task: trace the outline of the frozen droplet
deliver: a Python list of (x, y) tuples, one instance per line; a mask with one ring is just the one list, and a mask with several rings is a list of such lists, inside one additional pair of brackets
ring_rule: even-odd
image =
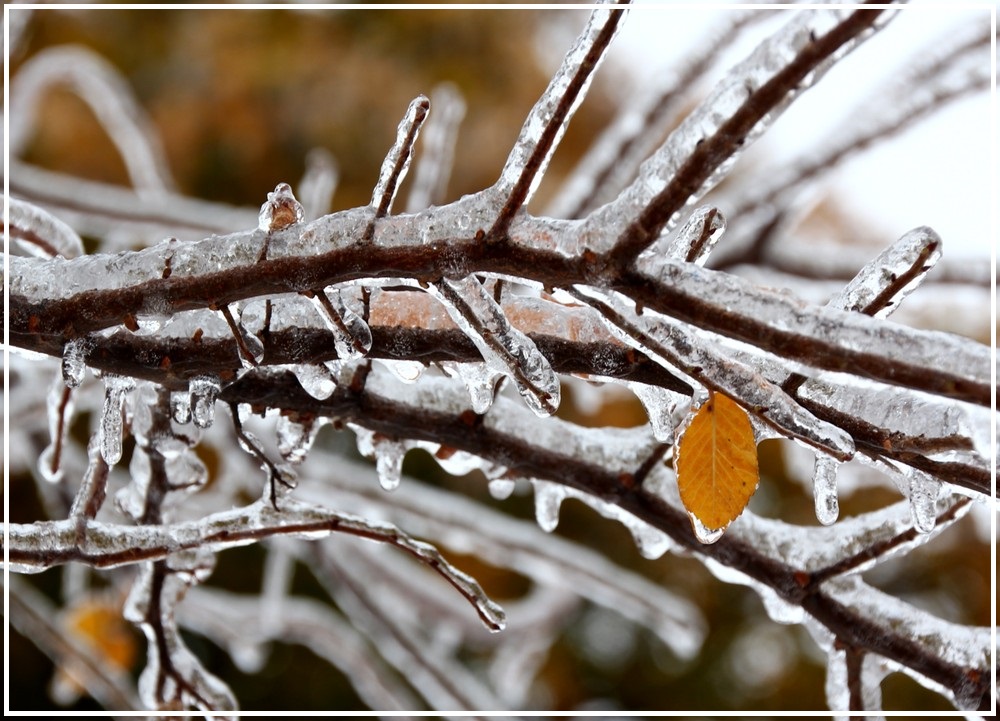
[(921, 472), (911, 469), (909, 487), (909, 497), (911, 517), (915, 529), (921, 533), (930, 533), (936, 525), (936, 508), (940, 487), (940, 482)]
[(653, 434), (657, 441), (664, 443), (672, 443), (674, 428), (673, 415), (677, 405), (678, 394), (662, 388), (641, 383), (632, 382), (628, 384), (629, 389), (636, 395), (644, 407), (648, 416)]
[(822, 525), (831, 525), (837, 520), (839, 513), (839, 506), (837, 486), (837, 473), (840, 463), (829, 456), (817, 454), (815, 461), (813, 480), (813, 489), (816, 517)]
[(268, 193), (267, 200), (261, 207), (258, 218), (258, 229), (265, 232), (278, 231), (293, 224), (303, 222), (304, 212), (302, 206), (296, 199), (290, 186), (286, 183), (279, 183), (273, 192)]
[(360, 316), (348, 307), (339, 289), (319, 290), (312, 295), (312, 301), (334, 337), (334, 346), (340, 360), (358, 359), (367, 355), (371, 348), (373, 340), (370, 327)]
[(535, 496), (535, 514), (538, 525), (546, 532), (553, 532), (558, 525), (560, 508), (563, 501), (567, 497), (566, 489), (563, 485), (546, 481), (532, 480)]
[(61, 481), (64, 475), (61, 467), (55, 465), (55, 445), (49, 445), (43, 450), (38, 459), (38, 470), (44, 480), (51, 483), (57, 483)]
[(629, 522), (624, 519), (620, 519), (629, 530), (640, 553), (644, 558), (653, 560), (661, 557), (669, 550), (676, 547), (675, 542), (665, 533), (645, 522), (635, 517), (634, 522)]
[(306, 458), (320, 428), (327, 419), (310, 419), (306, 421), (295, 421), (281, 414), (277, 420), (275, 430), (278, 448), (279, 452), (286, 461), (293, 464), (302, 463)]
[(172, 419), (177, 423), (183, 425), (189, 423), (191, 419), (191, 400), (190, 393), (176, 392), (172, 392), (170, 398), (170, 406)]
[(384, 360), (380, 362), (387, 367), (395, 376), (404, 382), (409, 383), (417, 382), (422, 374), (425, 367), (423, 363), (416, 361)]
[(192, 417), (195, 425), (200, 428), (208, 428), (213, 424), (215, 412), (215, 400), (221, 388), (218, 378), (211, 376), (198, 376), (189, 381), (190, 402)]
[[(243, 367), (248, 369), (257, 367), (263, 362), (265, 351), (263, 344), (257, 336), (246, 331), (242, 327), (240, 328), (243, 342), (243, 346), (240, 350), (240, 360)], [(245, 356), (249, 353), (249, 357)]]
[(325, 364), (304, 364), (293, 366), (292, 370), (302, 388), (311, 396), (318, 400), (325, 400), (332, 395), (336, 387), (335, 378)]
[(472, 410), (478, 414), (485, 414), (490, 408), (495, 398), (498, 382), (504, 375), (483, 363), (457, 364), (457, 372), (469, 391)]
[(688, 513), (695, 535), (698, 541), (706, 545), (714, 543), (720, 539), (725, 531), (725, 527), (713, 530), (707, 528), (693, 513)]
[(68, 341), (64, 347), (61, 367), (63, 380), (67, 387), (74, 388), (80, 385), (84, 377), (86, 367), (85, 360), (85, 343), (83, 339), (78, 338)]
[(384, 490), (389, 491), (393, 490), (399, 486), (402, 475), (402, 466), (406, 448), (402, 443), (386, 440), (376, 442), (375, 451), (376, 469), (380, 484)]
[(501, 500), (505, 500), (511, 496), (515, 489), (516, 483), (515, 479), (503, 478), (497, 478), (489, 481), (488, 486), (489, 493), (494, 499)]
[(100, 436), (101, 455), (109, 466), (113, 466), (121, 459), (122, 451), (123, 423), (123, 415), (122, 411), (126, 393), (134, 387), (134, 381), (130, 378), (106, 374), (104, 378), (105, 390), (105, 399), (101, 417)]

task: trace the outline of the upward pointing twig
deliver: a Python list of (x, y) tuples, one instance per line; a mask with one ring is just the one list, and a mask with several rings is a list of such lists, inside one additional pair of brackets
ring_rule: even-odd
[[(528, 201), (536, 189), (572, 115), (582, 100), (593, 76), (622, 23), (626, 11), (620, 7), (605, 7), (593, 11), (585, 28), (569, 52), (547, 88), (530, 112), (514, 145), (494, 189), (498, 193), (507, 195), (507, 199), (486, 238), (490, 241), (497, 241), (503, 238), (514, 216)], [(627, 5), (629, 0), (617, 0), (617, 5)]]

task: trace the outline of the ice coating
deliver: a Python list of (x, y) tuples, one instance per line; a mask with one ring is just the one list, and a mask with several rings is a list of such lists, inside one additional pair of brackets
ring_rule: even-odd
[(679, 369), (704, 385), (723, 392), (747, 408), (755, 410), (755, 415), (789, 435), (820, 448), (842, 460), (850, 458), (854, 452), (853, 440), (845, 431), (818, 418), (803, 408), (778, 385), (768, 379), (757, 370), (721, 353), (717, 339), (701, 330), (683, 324), (667, 316), (646, 312), (641, 315), (634, 315), (634, 303), (617, 292), (606, 293), (591, 287), (576, 285), (575, 289), (582, 300), (596, 300), (608, 327), (617, 338), (641, 351), (673, 374)]
[(536, 520), (540, 528), (548, 533), (554, 531), (558, 525), (560, 508), (563, 501), (568, 495), (568, 488), (562, 484), (534, 479), (531, 482), (534, 489), (535, 501), (535, 512)]
[(285, 415), (279, 415), (275, 427), (276, 438), (279, 452), (284, 459), (294, 465), (302, 463), (306, 459), (320, 428), (330, 419), (320, 418), (299, 421), (295, 421)]
[(200, 428), (208, 428), (213, 424), (215, 415), (215, 400), (221, 388), (218, 378), (212, 376), (198, 376), (189, 381), (190, 404), (192, 417), (195, 425)]
[(688, 516), (692, 526), (695, 535), (698, 541), (704, 544), (710, 544), (714, 543), (720, 539), (726, 531), (726, 527), (715, 529), (709, 529), (692, 513), (688, 512)]
[(867, 314), (877, 317), (885, 317), (892, 313), (903, 299), (919, 285), (941, 257), (941, 239), (931, 228), (919, 227), (907, 233), (864, 266), (846, 286), (828, 302), (829, 307), (864, 312), (873, 304), (877, 305)]
[[(628, 219), (636, 217), (666, 186), (702, 142), (719, 132), (720, 128), (743, 106), (754, 92), (783, 70), (816, 37), (826, 34), (850, 14), (845, 10), (829, 10), (796, 12), (785, 26), (767, 38), (744, 60), (732, 68), (695, 110), (688, 114), (651, 158), (641, 165), (638, 178), (611, 203), (592, 215), (589, 222), (595, 225), (621, 227)], [(814, 83), (830, 64), (829, 60), (802, 79), (795, 93), (789, 93), (753, 127), (742, 144), (740, 150), (728, 156), (685, 202), (692, 203), (717, 184), (744, 150), (775, 121), (797, 95)], [(841, 56), (856, 40), (836, 53)]]
[(813, 489), (816, 517), (824, 525), (830, 525), (836, 521), (839, 514), (839, 505), (837, 489), (837, 473), (839, 462), (828, 456), (817, 454), (815, 462), (813, 478)]
[(370, 327), (360, 316), (348, 307), (340, 290), (335, 288), (328, 290), (318, 290), (313, 295), (311, 300), (333, 334), (335, 347), (339, 360), (350, 360), (364, 357), (370, 351), (373, 340)]
[[(719, 210), (712, 206), (702, 206), (693, 211), (687, 221), (667, 239), (665, 256), (703, 266), (726, 228), (726, 220)], [(651, 249), (656, 252), (659, 243)]]
[(374, 188), (370, 205), (376, 209), (376, 218), (388, 214), (400, 184), (405, 177), (411, 161), (415, 142), (420, 128), (427, 116), (430, 103), (426, 96), (420, 95), (411, 101), (403, 118), (398, 125), (396, 138), (392, 147), (386, 156), (381, 167), (378, 180)]
[(635, 382), (630, 382), (628, 386), (640, 400), (646, 411), (655, 439), (662, 443), (672, 443), (674, 436), (674, 422), (673, 415), (678, 403), (679, 395), (663, 388)]
[(918, 469), (908, 468), (906, 472), (909, 477), (909, 499), (911, 515), (914, 527), (921, 533), (929, 533), (934, 530), (936, 524), (937, 506), (937, 499), (941, 489), (941, 483)]
[[(611, 36), (604, 41), (604, 48), (614, 38), (623, 22), (626, 11), (621, 8), (600, 7), (593, 11), (585, 28), (567, 54), (544, 92), (529, 113), (507, 159), (496, 186), (498, 193), (507, 194), (513, 190), (543, 142), (548, 142), (544, 157), (536, 159), (537, 165), (533, 168), (530, 186), (522, 203), (527, 203), (537, 188), (552, 156), (573, 114), (585, 96), (595, 71), (606, 55), (603, 51), (595, 58), (590, 57), (601, 36), (610, 28)], [(571, 89), (575, 93), (568, 108), (558, 122), (551, 137), (544, 137)], [(574, 89), (574, 80), (579, 83)]]
[(336, 388), (336, 379), (327, 366), (327, 364), (299, 364), (290, 367), (302, 387), (309, 395), (318, 400), (324, 400), (330, 397)]
[(123, 408), (126, 393), (130, 391), (135, 385), (133, 379), (113, 375), (105, 374), (103, 378), (105, 389), (105, 398), (100, 423), (100, 442), (101, 454), (108, 466), (114, 466), (121, 459), (122, 451), (123, 421)]
[(272, 192), (267, 193), (267, 199), (260, 209), (258, 220), (258, 230), (265, 232), (271, 232), (278, 231), (304, 220), (304, 212), (302, 206), (294, 196), (291, 186), (287, 183), (279, 183)]
[(558, 408), (560, 397), (559, 379), (549, 362), (531, 339), (511, 324), (498, 304), (473, 275), (460, 280), (445, 279), (430, 286), (430, 291), (442, 302), (457, 325), (474, 343), (482, 355), (488, 370), (511, 377), (528, 406), (537, 416), (549, 416)]
[(41, 246), (38, 241), (21, 241), (27, 244), (30, 251), (44, 257), (61, 256), (65, 258), (71, 258), (83, 255), (83, 244), (77, 232), (64, 222), (43, 209), (25, 201), (8, 196), (10, 229), (12, 238), (19, 239), (23, 236), (32, 236), (41, 240), (45, 245)]
[(79, 386), (83, 379), (86, 368), (85, 355), (87, 344), (85, 340), (79, 338), (68, 341), (64, 347), (61, 366), (62, 377), (67, 387), (72, 388)]

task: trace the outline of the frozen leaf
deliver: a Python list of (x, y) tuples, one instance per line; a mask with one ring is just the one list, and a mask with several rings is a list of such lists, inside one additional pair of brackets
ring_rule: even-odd
[(758, 485), (757, 451), (752, 427), (745, 411), (725, 395), (711, 392), (709, 398), (698, 410), (680, 438), (675, 464), (681, 499), (690, 515), (710, 531), (725, 529), (742, 512)]
[(279, 183), (273, 192), (268, 193), (266, 202), (261, 206), (258, 218), (258, 230), (265, 232), (274, 232), (304, 221), (304, 212), (302, 207), (295, 197), (289, 184), (285, 183)]

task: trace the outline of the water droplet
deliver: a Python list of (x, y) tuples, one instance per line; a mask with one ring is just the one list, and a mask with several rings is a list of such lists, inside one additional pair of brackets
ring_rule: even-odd
[(697, 517), (690, 513), (688, 513), (695, 535), (699, 542), (707, 545), (714, 543), (720, 539), (725, 532), (725, 528), (712, 530), (707, 528)]

